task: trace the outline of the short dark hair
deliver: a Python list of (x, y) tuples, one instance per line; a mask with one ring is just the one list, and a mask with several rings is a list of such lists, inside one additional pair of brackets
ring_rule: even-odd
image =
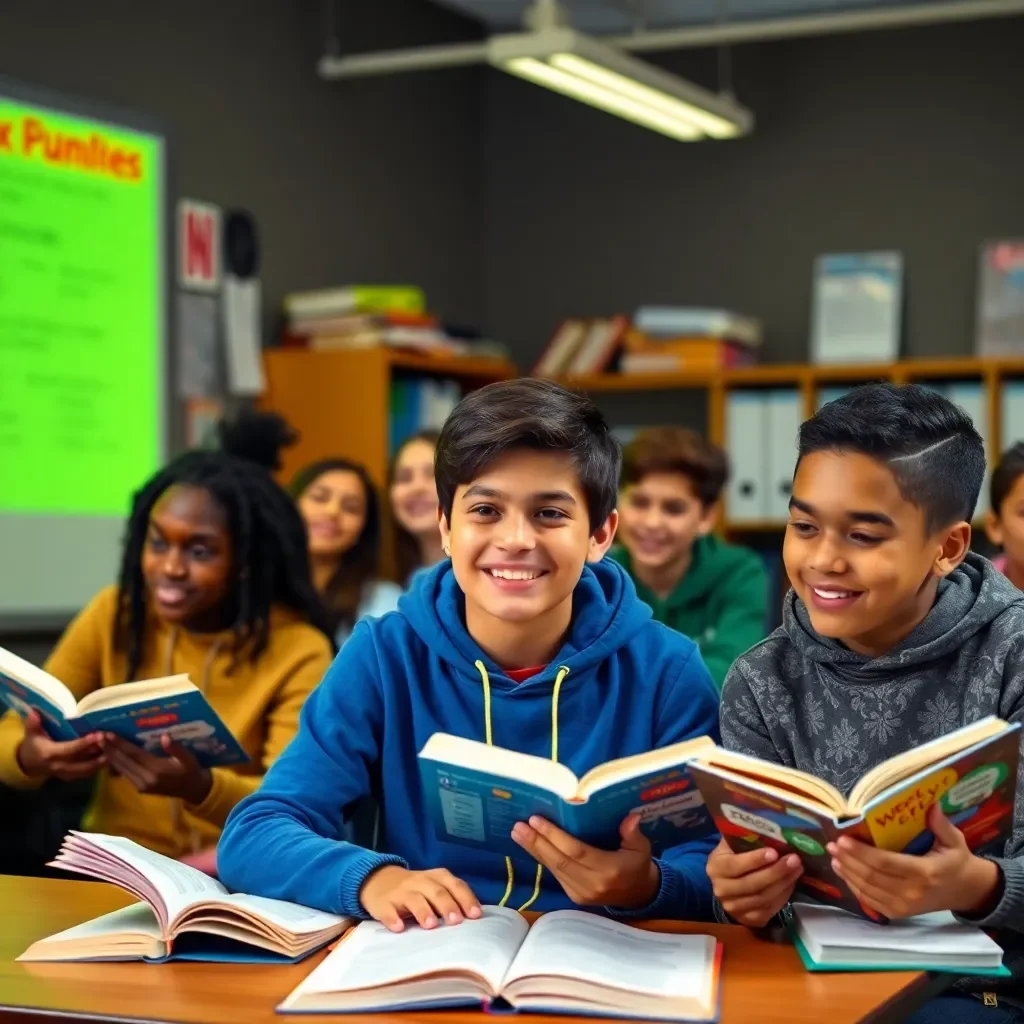
[(1010, 494), (1018, 478), (1024, 474), (1024, 442), (1017, 442), (1002, 455), (992, 475), (990, 483), (990, 507), (996, 515), (1000, 514), (1002, 505)]
[(621, 484), (627, 486), (638, 483), (646, 476), (657, 473), (678, 473), (688, 478), (692, 483), (703, 506), (708, 507), (717, 501), (728, 478), (729, 466), (725, 452), (693, 430), (675, 426), (661, 426), (641, 430), (623, 449)]
[(435, 454), (435, 477), (440, 505), (449, 523), (456, 488), (475, 479), (506, 452), (522, 448), (545, 452), (561, 452), (571, 456), (587, 501), (591, 531), (598, 530), (615, 507), (622, 452), (601, 411), (591, 400), (550, 381), (537, 378), (522, 378), (491, 384), (474, 391), (461, 400), (442, 427)]
[(922, 509), (928, 532), (972, 518), (985, 475), (985, 457), (983, 440), (966, 412), (941, 394), (921, 385), (878, 382), (857, 387), (826, 405), (799, 427), (798, 461), (817, 451), (852, 452), (864, 454), (888, 466), (904, 499)]

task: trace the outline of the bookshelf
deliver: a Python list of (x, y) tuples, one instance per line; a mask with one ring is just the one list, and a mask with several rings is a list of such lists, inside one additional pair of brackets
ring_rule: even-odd
[(347, 458), (364, 465), (381, 492), (384, 517), (383, 572), (392, 573), (389, 512), (386, 490), (389, 449), (391, 385), (395, 376), (429, 376), (458, 380), (464, 392), (497, 381), (517, 376), (514, 364), (494, 358), (423, 355), (378, 347), (365, 349), (326, 351), (282, 348), (265, 351), (266, 390), (259, 400), (260, 408), (280, 413), (301, 434), (297, 444), (284, 452), (280, 480), (287, 481), (299, 468), (318, 459), (334, 456)]
[[(684, 373), (640, 375), (607, 374), (581, 375), (560, 378), (560, 382), (593, 395), (658, 390), (701, 390), (707, 393), (707, 437), (728, 450), (727, 425), (727, 402), (730, 394), (743, 390), (796, 389), (799, 393), (803, 419), (815, 414), (822, 389), (877, 380), (924, 383), (973, 382), (981, 384), (984, 402), (983, 433), (987, 439), (991, 458), (995, 458), (1009, 442), (1020, 438), (1003, 438), (1003, 387), (1006, 382), (1024, 379), (1024, 358), (1004, 359), (949, 358), (910, 360), (893, 363), (836, 365), (782, 364), (727, 370)], [(737, 537), (778, 532), (785, 525), (782, 519), (745, 520), (740, 524), (731, 522), (727, 505), (722, 529), (727, 535)]]

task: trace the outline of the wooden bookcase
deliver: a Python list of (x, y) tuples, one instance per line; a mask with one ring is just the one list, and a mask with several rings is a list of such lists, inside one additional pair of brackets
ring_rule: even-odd
[[(888, 364), (861, 364), (818, 366), (805, 364), (784, 364), (700, 373), (634, 375), (612, 374), (580, 375), (561, 379), (562, 383), (592, 394), (652, 390), (702, 390), (707, 392), (707, 436), (715, 443), (727, 448), (726, 425), (726, 400), (729, 393), (741, 389), (795, 388), (801, 393), (805, 419), (815, 413), (821, 388), (886, 379), (897, 383), (910, 382), (977, 381), (983, 385), (990, 455), (994, 458), (1006, 447), (1002, 435), (1002, 386), (1005, 381), (1024, 378), (1024, 359), (949, 358), (912, 360)], [(746, 522), (736, 527), (730, 525), (726, 508), (723, 529), (726, 534), (740, 536), (761, 532), (775, 532), (784, 528), (781, 521)]]
[(420, 355), (380, 347), (361, 350), (319, 351), (283, 348), (265, 352), (266, 390), (259, 401), (260, 408), (280, 413), (301, 434), (297, 444), (285, 452), (280, 477), (285, 483), (299, 468), (315, 460), (333, 456), (344, 457), (364, 465), (381, 492), (384, 520), (383, 572), (389, 575), (393, 572), (390, 518), (386, 492), (389, 446), (391, 381), (397, 376), (428, 376), (457, 379), (465, 391), (517, 375), (515, 365), (501, 359)]

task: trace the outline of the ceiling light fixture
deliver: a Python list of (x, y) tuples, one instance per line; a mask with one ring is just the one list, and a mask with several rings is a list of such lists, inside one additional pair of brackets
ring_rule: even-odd
[(755, 119), (750, 111), (729, 97), (718, 95), (666, 71), (569, 28), (555, 27), (528, 33), (493, 36), (487, 42), (488, 61), (492, 66), (683, 142), (706, 138), (729, 139), (749, 133)]

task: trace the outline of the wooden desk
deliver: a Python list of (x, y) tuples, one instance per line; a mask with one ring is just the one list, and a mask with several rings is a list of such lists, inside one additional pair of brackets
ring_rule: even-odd
[[(0, 876), (0, 1023), (38, 1024), (46, 1020), (102, 1020), (169, 1021), (205, 1024), (234, 1021), (250, 1024), (279, 1024), (292, 1018), (276, 1015), (273, 1009), (325, 954), (321, 953), (296, 966), (237, 966), (189, 963), (154, 965), (139, 963), (16, 963), (12, 961), (35, 940), (126, 904), (130, 898), (118, 888), (99, 883)], [(742, 928), (702, 924), (678, 925), (663, 923), (659, 929), (714, 933), (725, 942), (722, 1022), (768, 1024), (847, 1024), (868, 1020), (901, 1020), (939, 987), (924, 973), (807, 974), (792, 947), (759, 941)], [(340, 1024), (410, 1024), (428, 1019), (426, 1014), (393, 1014), (368, 1017), (345, 1016), (328, 1018)], [(430, 1024), (477, 1024), (487, 1018), (473, 1012), (430, 1012)], [(573, 1024), (573, 1018), (558, 1017), (558, 1024)]]

